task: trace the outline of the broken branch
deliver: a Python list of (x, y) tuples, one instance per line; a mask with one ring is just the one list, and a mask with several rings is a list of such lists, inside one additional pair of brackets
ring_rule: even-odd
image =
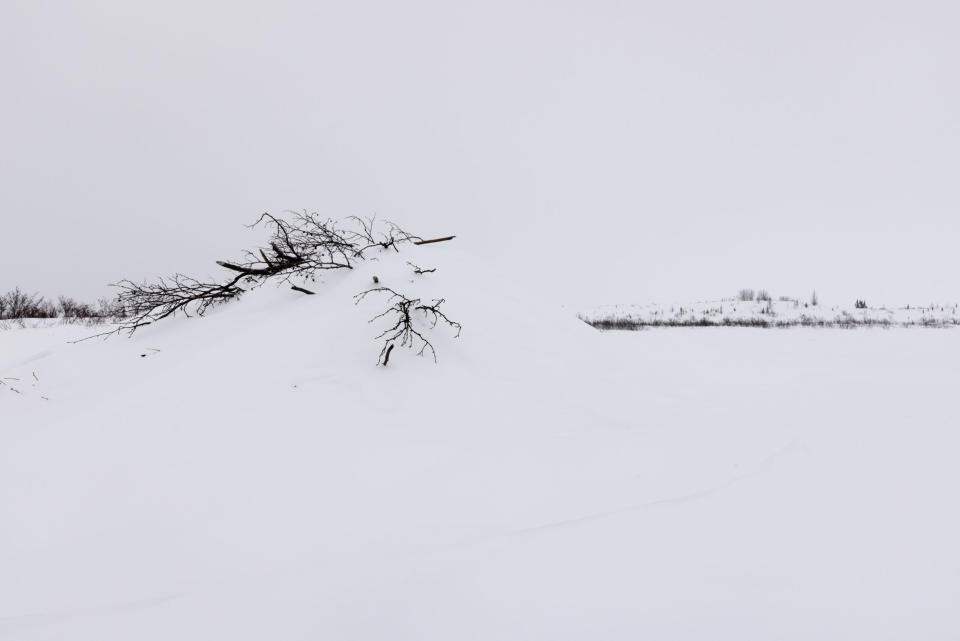
[(453, 239), (457, 236), (449, 236), (445, 237), (439, 238), (417, 241), (414, 242), (415, 245), (422, 245), (435, 243), (448, 241)]
[(313, 295), (316, 293), (307, 289), (294, 285), (290, 287), (292, 290), (300, 292), (309, 295)]

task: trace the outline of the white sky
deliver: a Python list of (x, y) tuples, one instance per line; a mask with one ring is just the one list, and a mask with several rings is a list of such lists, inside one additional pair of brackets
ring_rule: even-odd
[(960, 194), (960, 2), (807, 1), (510, 2), (164, 2), (3, 0), (0, 6), (0, 291), (14, 286), (91, 298), (107, 293), (106, 282), (182, 271), (199, 276), (218, 273), (213, 260), (231, 257), (260, 239), (241, 227), (262, 212), (302, 207), (335, 216), (379, 214), (423, 235), (459, 234), (458, 241), (511, 265), (535, 289), (568, 304), (686, 300), (729, 296), (746, 285), (804, 297), (815, 287), (826, 301), (894, 303), (960, 300), (957, 260)]

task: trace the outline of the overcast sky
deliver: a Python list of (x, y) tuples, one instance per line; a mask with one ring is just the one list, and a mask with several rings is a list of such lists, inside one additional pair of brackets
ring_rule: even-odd
[(960, 300), (957, 246), (960, 239), (960, 3), (953, 1), (562, 1), (171, 2), (3, 0), (0, 4), (0, 286), (96, 298), (121, 276), (137, 279), (173, 272), (217, 274), (214, 262), (261, 240), (242, 226), (262, 212), (305, 208), (333, 216), (378, 214), (423, 235), (457, 234), (464, 247), (512, 265), (531, 287), (567, 304), (673, 301), (730, 296), (743, 286), (765, 287), (775, 294), (806, 295), (815, 287), (827, 301), (889, 303)]

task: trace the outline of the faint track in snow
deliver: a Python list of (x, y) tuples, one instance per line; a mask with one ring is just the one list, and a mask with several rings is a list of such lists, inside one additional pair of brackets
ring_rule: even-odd
[(112, 604), (107, 604), (70, 610), (11, 615), (0, 615), (0, 635), (27, 628), (53, 624), (74, 619), (99, 616), (144, 609), (160, 606), (184, 597), (182, 594), (167, 595), (140, 599)]
[(717, 485), (681, 495), (633, 504), (613, 509), (509, 531), (500, 536), (510, 537), (567, 527), (655, 508), (681, 504), (699, 500), (723, 491), (743, 481), (761, 474), (776, 460), (788, 455), (796, 448), (796, 440), (793, 440), (759, 461), (751, 470), (733, 477)]

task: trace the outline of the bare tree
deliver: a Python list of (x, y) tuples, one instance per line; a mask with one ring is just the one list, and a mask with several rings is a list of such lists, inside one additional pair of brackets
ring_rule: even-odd
[(37, 294), (29, 294), (17, 288), (3, 295), (3, 300), (2, 305), (4, 312), (5, 318), (12, 319), (20, 319), (29, 317), (30, 310), (35, 307), (37, 300)]
[(0, 319), (9, 319), (18, 320), (30, 318), (52, 319), (58, 317), (67, 322), (96, 322), (109, 318), (120, 318), (124, 316), (124, 312), (115, 299), (100, 299), (96, 305), (74, 299), (68, 296), (59, 296), (56, 302), (48, 300), (38, 294), (27, 294), (18, 287), (5, 294), (0, 294)]
[(92, 305), (61, 295), (58, 299), (59, 315), (66, 320), (85, 319), (95, 318), (99, 315)]
[(57, 307), (51, 302), (46, 300), (37, 293), (30, 294), (17, 287), (15, 289), (0, 296), (0, 318), (17, 320), (31, 318), (55, 318), (57, 314)]
[[(393, 323), (377, 336), (376, 340), (385, 339), (376, 364), (386, 365), (395, 345), (412, 348), (419, 344), (418, 355), (423, 355), (428, 348), (436, 363), (436, 352), (434, 346), (418, 328), (419, 324), (425, 325), (424, 330), (433, 330), (440, 321), (457, 331), (453, 337), (459, 337), (462, 327), (459, 323), (450, 319), (440, 308), (445, 299), (435, 299), (429, 304), (424, 303), (418, 298), (409, 298), (388, 287), (378, 287), (362, 292), (354, 296), (357, 305), (370, 294), (378, 293), (387, 294), (387, 302), (391, 304), (387, 309), (370, 319), (371, 323), (385, 317)], [(423, 314), (423, 318), (418, 321), (418, 312)]]
[(102, 319), (121, 319), (126, 317), (127, 313), (118, 297), (110, 298), (101, 297), (97, 303), (97, 316)]

